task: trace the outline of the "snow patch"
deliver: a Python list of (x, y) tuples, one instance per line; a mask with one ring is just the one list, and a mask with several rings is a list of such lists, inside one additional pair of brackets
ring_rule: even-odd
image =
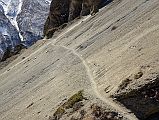
[(22, 0), (19, 0), (19, 3), (17, 9), (18, 7), (16, 15), (13, 19), (14, 20), (10, 20), (13, 25), (15, 26), (19, 33), (19, 38), (20, 36), (21, 41), (24, 41), (23, 37), (20, 33), (19, 27), (16, 19), (17, 19), (17, 15), (21, 12), (22, 4), (23, 4)]
[(8, 10), (9, 5), (11, 1), (12, 0), (0, 0), (0, 3), (3, 7), (5, 15), (6, 15), (6, 14)]
[(7, 33), (7, 29), (5, 28), (0, 27), (0, 33), (2, 33), (4, 35), (10, 35)]
[(45, 0), (46, 5), (47, 4), (50, 4), (51, 2), (51, 0)]

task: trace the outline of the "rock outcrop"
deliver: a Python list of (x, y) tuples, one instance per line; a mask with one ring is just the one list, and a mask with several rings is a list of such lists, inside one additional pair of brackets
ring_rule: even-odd
[(98, 0), (59, 0), (53, 0), (51, 3), (49, 15), (46, 21), (44, 28), (44, 36), (48, 37), (46, 38), (51, 38), (53, 34), (59, 27), (65, 23), (69, 22), (80, 16), (85, 16), (89, 14), (93, 15), (94, 14), (98, 12), (100, 7), (111, 1), (105, 0), (106, 1)]
[(44, 28), (44, 32), (43, 30), (44, 35), (48, 37), (48, 38), (52, 37), (53, 34), (58, 27), (64, 23), (68, 22), (69, 10), (69, 1), (67, 0), (54, 0), (51, 2), (49, 15), (45, 23)]

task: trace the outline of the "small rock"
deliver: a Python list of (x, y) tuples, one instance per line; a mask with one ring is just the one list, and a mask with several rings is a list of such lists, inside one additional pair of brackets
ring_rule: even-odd
[(37, 113), (40, 114), (42, 112), (40, 111)]
[(143, 72), (139, 71), (141, 72), (138, 72), (138, 73), (134, 75), (134, 79), (138, 79), (142, 77), (143, 76)]
[(113, 26), (111, 30), (112, 31), (118, 28), (116, 27), (118, 26)]
[(27, 106), (27, 108), (31, 107), (34, 103), (32, 102), (31, 104)]

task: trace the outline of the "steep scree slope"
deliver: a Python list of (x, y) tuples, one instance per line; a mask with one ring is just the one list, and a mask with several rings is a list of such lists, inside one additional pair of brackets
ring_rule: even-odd
[[(68, 99), (82, 89), (87, 97), (88, 103), (83, 102), (84, 108), (94, 103), (92, 100), (97, 101), (95, 102), (101, 101), (104, 106), (114, 111), (123, 116), (121, 119), (127, 119), (132, 120), (148, 118), (150, 120), (153, 115), (159, 111), (158, 93), (159, 55), (159, 33), (159, 0), (114, 0), (111, 4), (100, 10), (100, 12), (93, 16), (85, 17), (62, 30), (60, 34), (48, 40), (41, 41), (41, 44), (37, 44), (25, 52), (17, 59), (0, 71), (0, 118), (3, 120), (17, 119), (26, 120), (30, 119), (33, 120), (42, 120), (47, 119), (54, 114), (58, 110), (65, 115), (58, 119), (68, 120), (71, 119), (72, 112), (71, 112), (73, 104), (71, 102), (71, 107), (65, 107)], [(62, 109), (58, 109), (61, 105), (65, 108), (71, 108), (66, 111)], [(101, 117), (98, 113), (96, 116), (100, 118)], [(81, 119), (86, 120), (87, 118), (83, 118)], [(76, 106), (78, 108), (77, 103)]]

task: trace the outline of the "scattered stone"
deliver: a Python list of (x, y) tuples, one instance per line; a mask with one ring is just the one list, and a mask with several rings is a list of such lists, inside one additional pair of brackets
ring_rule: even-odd
[(118, 28), (116, 27), (118, 26), (113, 26), (111, 30), (112, 31)]
[(36, 113), (40, 114), (42, 112), (40, 111)]
[(26, 107), (29, 108), (35, 103), (32, 102), (31, 104)]
[(24, 57), (22, 57), (22, 60), (26, 58)]
[(70, 112), (72, 113), (76, 111), (82, 107), (84, 105), (80, 102), (83, 100), (84, 100), (83, 93), (83, 91), (79, 91), (79, 92), (75, 94), (66, 101), (63, 105), (59, 106), (55, 113), (54, 113), (52, 117), (50, 115), (49, 120), (59, 120), (67, 111), (68, 113), (70, 109), (73, 109), (73, 111), (71, 110)]
[(143, 76), (143, 72), (139, 71), (141, 72), (138, 72), (138, 73), (134, 75), (134, 79), (138, 79), (142, 77)]

